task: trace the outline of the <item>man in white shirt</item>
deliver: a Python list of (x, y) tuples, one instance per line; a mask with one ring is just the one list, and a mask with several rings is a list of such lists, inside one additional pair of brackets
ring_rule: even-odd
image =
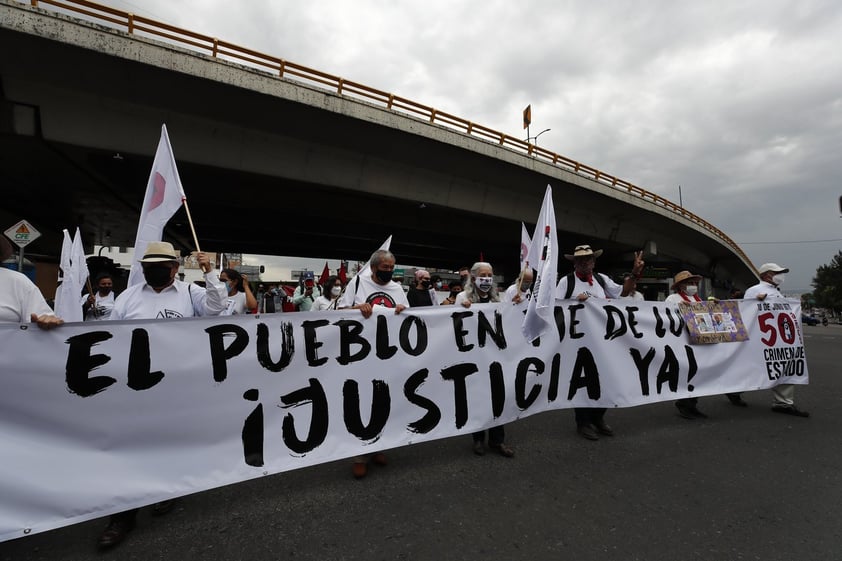
[(85, 321), (99, 321), (109, 319), (115, 300), (115, 296), (113, 290), (113, 278), (109, 273), (104, 272), (97, 275), (95, 283), (96, 291), (92, 294), (86, 294), (82, 300), (82, 304)]
[[(219, 280), (219, 273), (211, 268), (209, 257), (203, 252), (197, 253), (197, 261), (204, 273), (205, 288), (176, 279), (179, 267), (178, 256), (170, 242), (150, 242), (141, 261), (145, 283), (129, 287), (116, 300), (109, 320), (166, 319), (218, 315), (227, 308), (227, 292), (224, 285)], [(111, 548), (122, 542), (135, 525), (138, 508), (112, 515), (108, 525), (99, 537), (98, 544), (100, 549)], [(166, 501), (153, 506), (153, 514), (162, 514), (171, 510), (173, 501)]]
[[(387, 308), (394, 309), (397, 314), (410, 306), (406, 294), (401, 285), (392, 279), (396, 258), (389, 250), (376, 250), (370, 259), (370, 271), (361, 272), (353, 279), (349, 283), (345, 290), (345, 294), (340, 298), (339, 309), (358, 309), (362, 316), (367, 319), (371, 317), (375, 306), (381, 306)], [(377, 465), (387, 465), (387, 458), (381, 451), (373, 454), (355, 457), (353, 461), (352, 472), (355, 478), (360, 479), (367, 475), (369, 457)]]
[[(37, 286), (27, 277), (21, 273), (0, 266), (0, 322), (8, 322), (21, 323), (29, 321), (36, 323), (40, 328), (49, 329), (63, 323), (49, 307)], [(13, 253), (11, 243), (0, 233), (0, 262), (6, 261)]]
[(114, 320), (133, 319), (169, 319), (213, 315), (219, 315), (227, 308), (227, 295), (224, 284), (219, 281), (219, 273), (211, 269), (209, 257), (204, 253), (198, 253), (197, 260), (204, 273), (205, 288), (176, 279), (179, 266), (178, 258), (172, 245), (167, 242), (153, 242), (148, 245), (145, 255), (141, 260), (145, 282), (128, 288), (116, 299), (110, 319)]
[[(596, 258), (602, 254), (603, 250), (594, 250), (588, 245), (577, 245), (572, 254), (565, 254), (565, 258), (573, 262), (574, 272), (562, 277), (557, 284), (556, 298), (568, 300), (572, 298), (582, 302), (591, 297), (603, 299), (617, 299), (623, 296), (628, 296), (629, 291), (616, 283), (606, 275), (594, 272)], [(578, 435), (589, 440), (598, 440), (600, 435), (613, 436), (613, 430), (604, 420), (606, 408), (574, 408)], [(641, 275), (645, 264), (642, 258), (642, 250), (634, 253), (632, 273), (638, 279)]]
[[(745, 292), (744, 299), (755, 299), (761, 302), (767, 298), (784, 298), (779, 288), (783, 283), (786, 275), (790, 270), (775, 263), (763, 263), (758, 270), (761, 282), (749, 288)], [(797, 408), (794, 401), (795, 385), (789, 384), (779, 384), (772, 388), (773, 398), (772, 410), (779, 413), (802, 417), (809, 417), (809, 412)]]

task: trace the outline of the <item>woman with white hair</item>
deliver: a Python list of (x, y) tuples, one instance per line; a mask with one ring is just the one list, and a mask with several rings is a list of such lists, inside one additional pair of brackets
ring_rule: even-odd
[[(457, 297), (455, 304), (468, 308), (474, 303), (500, 302), (501, 299), (494, 282), (492, 265), (486, 262), (476, 262), (470, 270), (471, 282)], [(488, 428), (488, 446), (505, 457), (514, 457), (514, 451), (504, 443), (505, 436), (504, 425)], [(485, 454), (485, 444), (486, 431), (482, 430), (473, 434), (473, 452), (480, 456)]]

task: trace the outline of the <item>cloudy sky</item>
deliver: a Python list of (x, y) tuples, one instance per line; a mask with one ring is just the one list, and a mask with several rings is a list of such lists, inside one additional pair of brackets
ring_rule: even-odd
[(420, 2), (375, 0), (286, 2), (211, 0), (100, 0), (109, 5), (229, 41), (400, 95), (522, 138), (521, 112), (528, 103), (533, 107), (533, 133), (550, 128), (538, 141), (539, 145), (625, 179), (677, 202), (680, 187), (684, 206), (723, 230), (741, 245), (756, 265), (771, 260), (792, 268), (785, 289), (807, 289), (817, 266), (828, 263), (842, 245), (842, 228), (838, 200), (842, 192), (842, 58), (842, 3), (835, 0), (790, 2), (763, 0), (692, 2), (566, 1), (430, 0)]

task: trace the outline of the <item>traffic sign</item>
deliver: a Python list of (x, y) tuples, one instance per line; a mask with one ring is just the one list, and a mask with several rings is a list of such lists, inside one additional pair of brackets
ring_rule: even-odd
[(4, 232), (7, 237), (20, 247), (23, 248), (31, 242), (38, 238), (41, 234), (29, 223), (25, 220), (22, 220)]

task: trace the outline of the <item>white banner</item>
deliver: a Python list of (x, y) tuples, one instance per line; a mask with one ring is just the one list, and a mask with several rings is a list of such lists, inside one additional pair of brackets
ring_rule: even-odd
[(377, 313), (366, 321), (356, 310), (158, 321), (79, 323), (44, 331), (28, 325), (0, 325), (0, 370), (5, 388), (0, 397), (0, 540), (5, 540), (232, 483), (351, 456), (471, 432), (547, 410), (579, 406), (626, 407), (685, 397), (768, 388), (780, 382), (806, 384), (808, 375), (800, 324), (800, 304), (795, 300), (740, 301), (739, 310), (750, 340), (724, 344), (691, 345), (679, 313), (662, 303), (590, 300), (586, 302), (557, 301), (554, 326), (532, 345), (520, 333), (523, 309), (504, 304), (409, 309), (398, 315)]

